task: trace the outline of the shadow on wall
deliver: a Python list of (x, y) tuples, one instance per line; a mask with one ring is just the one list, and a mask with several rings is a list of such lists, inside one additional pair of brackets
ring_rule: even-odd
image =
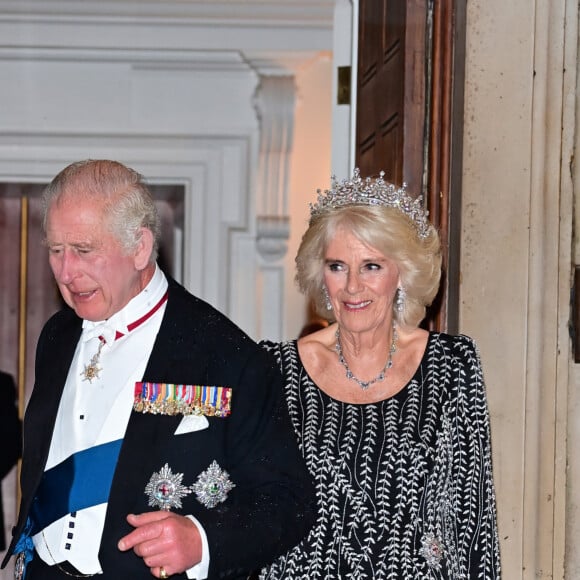
[(322, 329), (327, 327), (329, 323), (326, 320), (318, 318), (319, 319), (313, 319), (308, 321), (303, 327), (299, 334), (298, 338), (301, 338), (310, 334), (314, 332)]

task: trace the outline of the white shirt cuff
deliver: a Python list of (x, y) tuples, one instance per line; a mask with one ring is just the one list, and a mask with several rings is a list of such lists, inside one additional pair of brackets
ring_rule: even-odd
[(188, 515), (187, 517), (196, 525), (200, 533), (202, 545), (202, 558), (199, 563), (186, 571), (187, 578), (191, 580), (204, 580), (207, 578), (209, 569), (210, 557), (207, 536), (203, 527), (199, 521), (194, 516)]

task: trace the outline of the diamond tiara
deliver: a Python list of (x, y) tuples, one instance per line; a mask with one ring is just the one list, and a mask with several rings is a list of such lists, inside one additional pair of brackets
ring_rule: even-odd
[(352, 205), (377, 205), (391, 207), (400, 211), (412, 220), (416, 228), (419, 237), (423, 239), (427, 237), (429, 230), (428, 212), (423, 207), (421, 198), (413, 198), (407, 194), (405, 183), (401, 188), (384, 181), (384, 171), (380, 172), (379, 177), (373, 181), (370, 177), (364, 179), (360, 177), (360, 170), (356, 168), (351, 179), (339, 181), (332, 175), (331, 190), (317, 190), (318, 198), (315, 204), (309, 203), (311, 219), (331, 209)]

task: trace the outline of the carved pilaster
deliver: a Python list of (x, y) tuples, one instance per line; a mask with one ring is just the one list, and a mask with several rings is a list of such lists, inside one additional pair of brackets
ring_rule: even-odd
[(255, 94), (254, 104), (259, 122), (260, 134), (259, 160), (256, 184), (257, 232), (256, 243), (258, 254), (263, 259), (259, 270), (261, 293), (262, 298), (259, 303), (261, 326), (258, 333), (264, 337), (279, 339), (283, 337), (284, 263), (290, 231), (288, 208), (288, 190), (290, 155), (292, 150), (295, 106), (295, 84), (293, 75), (262, 75)]

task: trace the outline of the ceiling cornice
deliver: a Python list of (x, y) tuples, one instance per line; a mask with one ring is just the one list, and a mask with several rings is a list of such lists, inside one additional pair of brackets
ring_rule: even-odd
[(193, 51), (231, 50), (252, 53), (275, 52), (287, 54), (301, 51), (312, 52), (332, 50), (333, 20), (334, 1), (312, 2), (305, 0), (284, 1), (278, 0), (260, 1), (232, 0), (218, 2), (147, 0), (2, 0), (0, 4), (0, 49), (16, 51), (46, 50), (113, 51)]
[(309, 28), (332, 29), (334, 0), (319, 1), (299, 0), (230, 0), (224, 1), (166, 0), (3, 0), (0, 7), (0, 18), (41, 21), (56, 18), (62, 22), (71, 19), (111, 20), (130, 19), (133, 23), (146, 21), (209, 24), (217, 26), (284, 27), (294, 27), (301, 26)]

